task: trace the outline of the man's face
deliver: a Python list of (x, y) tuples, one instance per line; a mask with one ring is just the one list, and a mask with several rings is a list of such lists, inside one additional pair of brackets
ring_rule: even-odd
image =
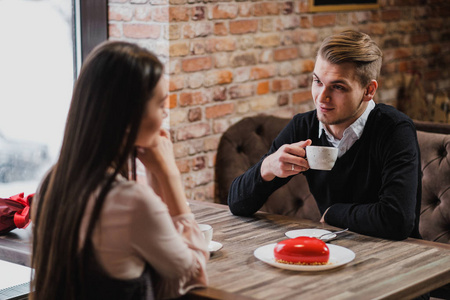
[(312, 95), (317, 111), (317, 118), (329, 128), (334, 128), (341, 132), (355, 121), (364, 111), (367, 105), (366, 89), (362, 87), (356, 76), (355, 66), (351, 63), (336, 64), (332, 64), (318, 56), (314, 70), (312, 88)]

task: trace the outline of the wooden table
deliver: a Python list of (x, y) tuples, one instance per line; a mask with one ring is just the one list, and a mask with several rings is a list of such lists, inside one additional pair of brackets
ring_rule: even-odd
[(290, 271), (270, 266), (254, 257), (253, 252), (258, 247), (286, 239), (284, 233), (289, 230), (305, 228), (321, 228), (337, 230), (336, 228), (307, 220), (301, 220), (283, 216), (259, 213), (252, 217), (240, 217), (232, 215), (226, 206), (204, 202), (190, 201), (191, 208), (198, 222), (212, 225), (214, 232), (213, 240), (223, 244), (223, 248), (217, 252), (213, 253), (208, 264), (209, 287), (205, 289), (197, 289), (190, 292), (184, 299), (411, 299), (444, 285), (450, 283), (450, 245), (412, 239), (401, 241), (394, 241), (366, 236), (350, 232), (344, 233), (330, 243), (348, 248), (357, 254), (355, 259), (346, 265), (333, 269), (316, 272)]
[(26, 266), (31, 266), (31, 254), (32, 226), (31, 224), (24, 229), (15, 229), (5, 235), (0, 236), (0, 260), (3, 260)]
[[(319, 272), (305, 272), (291, 271), (275, 268), (255, 258), (252, 252), (258, 247), (285, 239), (284, 233), (289, 230), (305, 228), (321, 228), (337, 230), (336, 228), (307, 220), (296, 219), (284, 216), (259, 213), (252, 217), (243, 217), (233, 216), (226, 206), (204, 202), (190, 201), (191, 208), (198, 222), (212, 225), (214, 230), (213, 240), (223, 244), (223, 248), (212, 255), (208, 264), (209, 288), (191, 290), (183, 299), (231, 299), (235, 300), (254, 299), (410, 299), (450, 283), (450, 245), (412, 239), (401, 241), (393, 241), (370, 237), (350, 232), (344, 233), (330, 243), (345, 247), (355, 252), (356, 258), (348, 264), (338, 268)], [(7, 235), (0, 237), (0, 259), (29, 266), (31, 226), (26, 229), (15, 229)]]

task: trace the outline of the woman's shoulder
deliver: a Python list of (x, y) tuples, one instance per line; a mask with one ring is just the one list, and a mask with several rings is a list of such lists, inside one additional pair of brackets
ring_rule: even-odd
[(147, 209), (157, 210), (166, 209), (164, 204), (161, 199), (150, 186), (140, 183), (134, 181), (120, 180), (114, 184), (107, 196), (107, 201), (115, 206), (126, 207), (130, 208), (134, 210)]

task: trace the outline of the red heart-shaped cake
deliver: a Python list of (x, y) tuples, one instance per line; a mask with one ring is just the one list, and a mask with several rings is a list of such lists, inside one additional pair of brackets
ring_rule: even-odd
[(276, 244), (274, 248), (274, 256), (276, 261), (278, 262), (290, 264), (326, 264), (329, 259), (329, 249), (327, 245), (321, 240), (311, 237), (302, 237), (284, 240)]

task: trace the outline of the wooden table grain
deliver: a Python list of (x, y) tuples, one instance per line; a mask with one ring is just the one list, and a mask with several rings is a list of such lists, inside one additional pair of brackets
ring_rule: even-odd
[(353, 232), (344, 233), (330, 243), (348, 248), (356, 254), (355, 259), (346, 265), (333, 269), (318, 272), (292, 271), (272, 267), (254, 257), (253, 252), (258, 247), (286, 239), (285, 232), (289, 230), (307, 228), (321, 228), (333, 230), (339, 229), (312, 221), (262, 213), (258, 213), (251, 217), (241, 217), (232, 215), (227, 206), (190, 200), (190, 206), (198, 222), (212, 225), (214, 232), (213, 240), (223, 244), (223, 248), (212, 254), (207, 266), (210, 287), (203, 289), (194, 289), (183, 299), (412, 299), (446, 284), (450, 283), (450, 245), (412, 239), (401, 241), (388, 240), (361, 235)]
[[(183, 299), (212, 299), (235, 300), (262, 299), (410, 299), (450, 283), (450, 245), (414, 239), (409, 239), (402, 241), (393, 241), (366, 236), (351, 232), (344, 233), (330, 243), (348, 248), (357, 254), (355, 259), (346, 265), (333, 269), (317, 272), (303, 272), (286, 270), (273, 267), (255, 258), (252, 252), (258, 247), (285, 239), (285, 231), (306, 228), (321, 228), (333, 230), (339, 229), (312, 221), (262, 213), (258, 213), (251, 217), (240, 217), (232, 215), (227, 206), (199, 201), (190, 201), (190, 206), (198, 222), (212, 225), (214, 232), (213, 240), (223, 244), (223, 248), (212, 255), (207, 265), (209, 284), (207, 288), (191, 290)], [(26, 229), (16, 229), (4, 236), (0, 237), (0, 259), (29, 266), (31, 231), (30, 227)]]

